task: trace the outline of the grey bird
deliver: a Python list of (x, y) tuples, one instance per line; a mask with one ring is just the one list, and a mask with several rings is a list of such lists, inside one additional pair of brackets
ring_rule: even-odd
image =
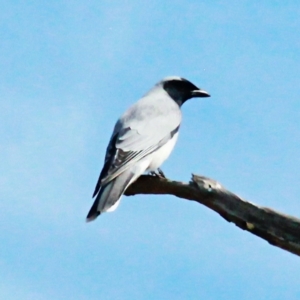
[(136, 180), (139, 176), (148, 171), (152, 172), (159, 171), (161, 175), (163, 174), (159, 168), (162, 164), (169, 156), (177, 140), (182, 117), (181, 108), (182, 104), (189, 99), (196, 97), (208, 97), (210, 96), (206, 91), (202, 90), (186, 79), (175, 76), (165, 78), (156, 84), (149, 92), (133, 105), (120, 117), (115, 125), (113, 132), (106, 151), (105, 162), (94, 191), (93, 197), (96, 197), (94, 202), (87, 216), (87, 221), (91, 221), (95, 219), (103, 212), (109, 212), (116, 209), (120, 201), (122, 195), (128, 186)]

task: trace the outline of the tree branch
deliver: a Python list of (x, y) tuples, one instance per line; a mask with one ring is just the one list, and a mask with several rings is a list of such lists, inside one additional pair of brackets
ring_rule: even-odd
[(266, 207), (261, 207), (246, 201), (227, 190), (219, 183), (211, 179), (202, 176), (192, 175), (192, 179), (190, 183), (184, 183), (153, 176), (143, 175), (126, 190), (125, 195), (130, 196), (138, 194), (167, 194), (176, 196), (185, 199), (195, 201), (208, 207), (221, 215), (226, 220), (233, 223), (240, 228), (258, 236), (264, 239), (273, 245), (281, 248), (297, 255), (300, 255), (300, 219), (280, 213)]

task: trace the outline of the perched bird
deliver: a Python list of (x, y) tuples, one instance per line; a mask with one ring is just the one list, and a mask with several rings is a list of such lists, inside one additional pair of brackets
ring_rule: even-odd
[(168, 77), (159, 82), (144, 96), (127, 110), (119, 119), (116, 124), (107, 148), (104, 165), (95, 188), (94, 194), (95, 200), (87, 216), (87, 221), (91, 221), (95, 219), (103, 212), (109, 212), (116, 209), (120, 201), (120, 199), (127, 187), (146, 171), (159, 171), (162, 176), (163, 174), (159, 168), (162, 164), (169, 156), (177, 140), (179, 127), (180, 127), (182, 116), (180, 107), (186, 100), (196, 97), (208, 97), (210, 96), (206, 91), (202, 90), (189, 81), (180, 77), (175, 76)]

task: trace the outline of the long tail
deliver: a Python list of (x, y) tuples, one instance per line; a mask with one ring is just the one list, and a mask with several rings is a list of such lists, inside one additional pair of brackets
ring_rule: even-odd
[(131, 182), (135, 174), (129, 170), (124, 172), (110, 182), (102, 186), (87, 216), (86, 220), (87, 222), (92, 221), (98, 217), (102, 212), (111, 211), (115, 210), (119, 203), (121, 197), (127, 187)]

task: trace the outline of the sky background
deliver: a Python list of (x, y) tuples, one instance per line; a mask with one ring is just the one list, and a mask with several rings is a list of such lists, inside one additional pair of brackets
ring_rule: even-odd
[(263, 240), (237, 228), (206, 207), (170, 196), (146, 196), (124, 197), (115, 213), (101, 215), (95, 222), (85, 224), (85, 217), (92, 203), (91, 196), (101, 169), (106, 148), (114, 123), (127, 107), (143, 95), (160, 79), (169, 75), (183, 76), (210, 93), (212, 98), (194, 99), (183, 106), (183, 119), (178, 142), (173, 153), (162, 169), (169, 178), (188, 182), (192, 172), (214, 178), (230, 190), (252, 202), (300, 217), (300, 157), (300, 75), (300, 4), (296, 1), (143, 1), (95, 1), (6, 1), (0, 0), (0, 198), (0, 298), (8, 300), (97, 299), (207, 299), (256, 299), (300, 299), (300, 258), (272, 246)]

